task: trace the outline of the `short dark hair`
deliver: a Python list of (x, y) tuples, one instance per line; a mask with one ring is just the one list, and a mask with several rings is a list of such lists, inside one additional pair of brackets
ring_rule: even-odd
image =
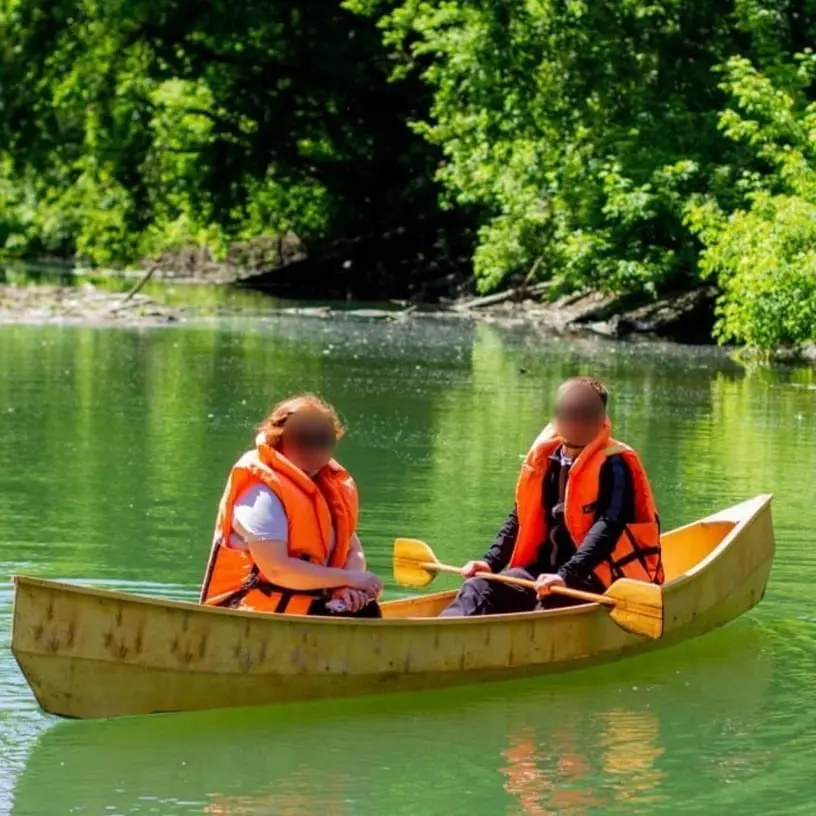
[(588, 386), (597, 393), (605, 410), (607, 406), (609, 393), (607, 388), (601, 382), (595, 378), (590, 376), (576, 376), (565, 381), (561, 384), (560, 388), (573, 384), (582, 384)]

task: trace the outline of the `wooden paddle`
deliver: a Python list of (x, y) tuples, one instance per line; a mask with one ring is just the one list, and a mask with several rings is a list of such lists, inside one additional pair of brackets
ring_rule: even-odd
[[(659, 585), (623, 578), (614, 582), (603, 595), (565, 587), (551, 587), (551, 593), (593, 603), (598, 603), (608, 608), (613, 621), (624, 630), (653, 639), (659, 639), (663, 633), (663, 593)], [(421, 587), (430, 584), (439, 572), (447, 572), (461, 575), (461, 568), (440, 563), (430, 547), (420, 540), (400, 538), (395, 541), (393, 566), (395, 581), (402, 586)], [(477, 577), (502, 583), (521, 586), (531, 589), (536, 588), (533, 581), (493, 573), (477, 573)]]

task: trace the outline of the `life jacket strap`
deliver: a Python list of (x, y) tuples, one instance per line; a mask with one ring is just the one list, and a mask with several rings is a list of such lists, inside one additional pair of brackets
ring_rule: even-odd
[[(627, 525), (624, 529), (624, 534), (628, 539), (632, 549), (629, 553), (618, 559), (608, 558), (608, 564), (613, 581), (625, 577), (624, 568), (635, 561), (639, 561), (641, 567), (647, 574), (651, 573), (647, 559), (653, 556), (661, 557), (662, 553), (660, 546), (654, 546), (642, 547), (638, 543)], [(662, 573), (662, 564), (659, 559), (655, 578)]]
[[(270, 608), (263, 611), (277, 613), (304, 614), (308, 613), (314, 601), (322, 596), (323, 590), (305, 591), (297, 591), (278, 586), (262, 579), (257, 565), (253, 565), (251, 573), (240, 587), (224, 594), (208, 600), (207, 605), (225, 608), (237, 608), (250, 592), (258, 592), (271, 601)], [(305, 556), (302, 560), (309, 560)]]
[(259, 571), (256, 565), (253, 565), (252, 571), (242, 584), (237, 588), (208, 599), (205, 601), (205, 605), (227, 608), (235, 608), (248, 592), (257, 587), (260, 582), (259, 575)]

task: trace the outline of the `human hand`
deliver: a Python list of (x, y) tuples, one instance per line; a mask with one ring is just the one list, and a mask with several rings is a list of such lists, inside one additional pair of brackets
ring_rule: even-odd
[(383, 588), (382, 581), (373, 573), (366, 571), (348, 571), (348, 582), (347, 586), (353, 589), (359, 590), (374, 599), (378, 598)]
[(553, 587), (565, 587), (565, 582), (558, 574), (540, 574), (535, 582), (535, 590), (538, 597), (543, 598), (549, 595)]
[(472, 578), (479, 572), (492, 573), (492, 570), (486, 561), (468, 561), (461, 570), (461, 574), (466, 578)]
[(359, 611), (373, 600), (372, 596), (360, 590), (349, 587), (340, 587), (333, 590), (330, 594), (331, 600), (340, 602), (347, 612), (355, 613)]

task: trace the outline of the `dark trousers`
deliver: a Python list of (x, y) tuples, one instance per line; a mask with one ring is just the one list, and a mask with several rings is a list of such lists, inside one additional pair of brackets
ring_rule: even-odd
[[(450, 605), (440, 613), (441, 617), (469, 616), (525, 612), (574, 605), (576, 601), (562, 596), (552, 595), (539, 602), (533, 590), (513, 585), (500, 583), (483, 578), (471, 578), (465, 582)], [(535, 577), (522, 568), (505, 569), (501, 574), (534, 581)]]

